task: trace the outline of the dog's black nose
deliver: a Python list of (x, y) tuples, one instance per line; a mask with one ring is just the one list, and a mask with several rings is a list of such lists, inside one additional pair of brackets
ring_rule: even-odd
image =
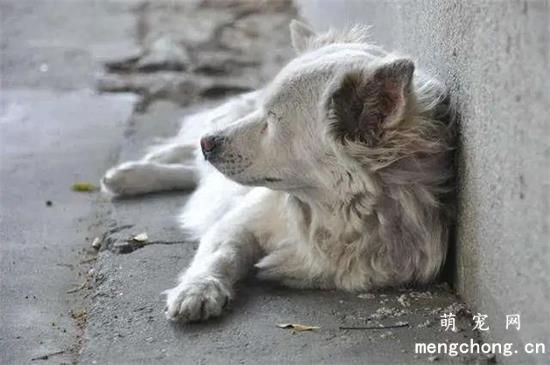
[(200, 143), (203, 155), (204, 155), (205, 159), (208, 159), (218, 148), (220, 144), (221, 140), (221, 138), (217, 136), (206, 136), (202, 138), (201, 137)]

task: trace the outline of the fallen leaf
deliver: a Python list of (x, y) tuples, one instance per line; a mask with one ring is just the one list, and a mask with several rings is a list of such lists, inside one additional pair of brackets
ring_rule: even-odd
[(138, 234), (132, 237), (132, 240), (138, 242), (144, 242), (148, 240), (148, 236), (147, 233), (143, 232), (143, 233)]
[(98, 188), (94, 185), (90, 183), (86, 182), (77, 182), (72, 185), (72, 190), (78, 192), (92, 192), (98, 190)]
[(315, 330), (320, 328), (321, 327), (304, 325), (300, 324), (287, 323), (285, 324), (277, 324), (277, 327), (285, 329), (291, 329), (298, 332), (311, 331)]

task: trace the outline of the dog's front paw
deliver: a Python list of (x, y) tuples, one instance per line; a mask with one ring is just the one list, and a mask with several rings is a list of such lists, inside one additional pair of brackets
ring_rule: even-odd
[(188, 281), (184, 281), (177, 286), (164, 292), (167, 296), (165, 314), (167, 319), (175, 321), (180, 320), (187, 322), (205, 320), (209, 318), (219, 316), (224, 308), (228, 303), (231, 297), (231, 292), (221, 281), (213, 277), (207, 277)]
[(103, 191), (116, 195), (134, 195), (146, 192), (147, 187), (150, 183), (150, 178), (143, 173), (143, 165), (139, 162), (126, 162), (107, 171), (101, 181), (101, 186)]

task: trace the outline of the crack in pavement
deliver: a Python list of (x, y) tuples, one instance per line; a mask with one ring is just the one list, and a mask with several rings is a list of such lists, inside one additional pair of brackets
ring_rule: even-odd
[(146, 242), (145, 245), (160, 244), (168, 245), (175, 244), (187, 244), (194, 243), (191, 241), (164, 241), (160, 240), (162, 241), (154, 241)]
[(147, 241), (141, 242), (135, 241), (131, 240), (123, 240), (116, 242), (109, 247), (110, 251), (116, 254), (128, 254), (133, 252), (144, 247), (152, 245), (165, 245), (188, 244), (193, 244), (193, 241), (181, 240), (177, 240), (171, 241), (167, 240)]

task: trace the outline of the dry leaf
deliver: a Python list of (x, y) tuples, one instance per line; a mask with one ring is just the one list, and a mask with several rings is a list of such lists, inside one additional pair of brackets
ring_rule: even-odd
[(321, 327), (304, 325), (300, 324), (287, 323), (285, 324), (277, 324), (277, 327), (285, 329), (291, 329), (298, 332), (311, 331), (315, 330), (320, 328)]
[(98, 190), (98, 188), (94, 185), (90, 183), (86, 182), (77, 182), (72, 185), (72, 190), (78, 192), (92, 192)]
[(138, 242), (144, 242), (148, 240), (148, 236), (147, 233), (143, 232), (143, 233), (138, 234), (132, 237), (132, 240)]

